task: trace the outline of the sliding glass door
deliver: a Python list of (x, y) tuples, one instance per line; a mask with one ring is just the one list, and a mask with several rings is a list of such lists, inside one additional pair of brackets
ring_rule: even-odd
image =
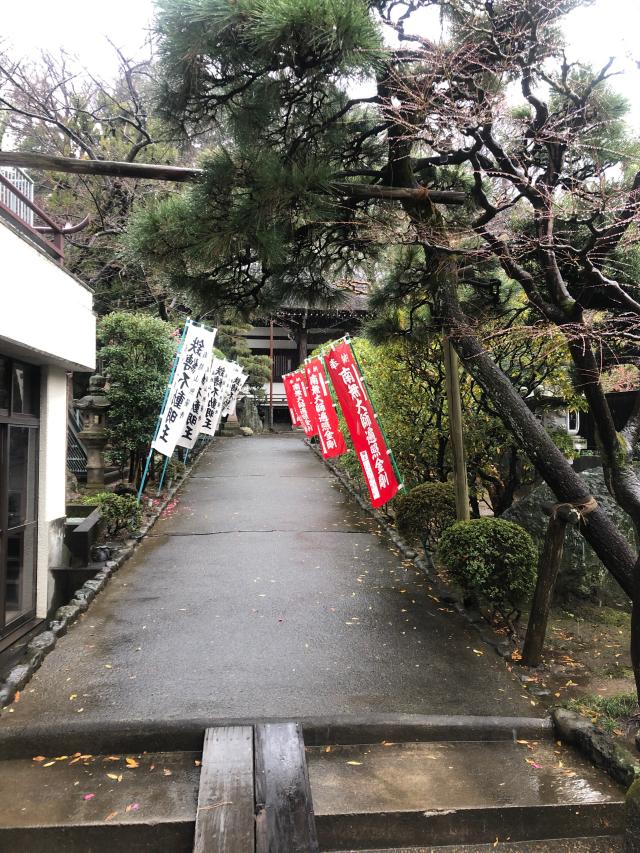
[(0, 637), (10, 632), (35, 615), (35, 587), (37, 543), (38, 437), (39, 369), (0, 356)]

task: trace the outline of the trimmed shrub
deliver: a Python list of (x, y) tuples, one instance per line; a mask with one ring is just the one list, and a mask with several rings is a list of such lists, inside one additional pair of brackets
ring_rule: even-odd
[(533, 589), (535, 582), (538, 556), (536, 547), (528, 533), (517, 524), (497, 518), (483, 518), (462, 522), (456, 522), (443, 533), (439, 545), (438, 558), (454, 579), (466, 593), (475, 595), (491, 604), (504, 616), (518, 611)]
[(444, 482), (429, 482), (417, 486), (398, 498), (395, 505), (397, 527), (400, 534), (410, 543), (421, 542), (426, 550), (434, 550), (444, 530), (456, 521), (455, 491), (452, 484)]
[(110, 492), (101, 492), (96, 494), (84, 496), (83, 503), (97, 504), (101, 510), (101, 514), (108, 535), (114, 535), (122, 530), (127, 529), (132, 532), (136, 531), (140, 526), (142, 518), (142, 511), (135, 497), (131, 495), (120, 495)]

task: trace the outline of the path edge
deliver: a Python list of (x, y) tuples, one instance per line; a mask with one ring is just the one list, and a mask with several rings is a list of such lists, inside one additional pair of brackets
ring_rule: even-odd
[(203, 446), (200, 451), (192, 456), (192, 460), (168, 491), (162, 502), (157, 506), (149, 520), (139, 528), (136, 534), (122, 544), (114, 559), (108, 560), (95, 576), (77, 589), (69, 603), (60, 607), (46, 621), (48, 626), (27, 644), (22, 660), (11, 669), (5, 679), (0, 682), (0, 716), (5, 712), (42, 664), (45, 658), (55, 647), (58, 639), (66, 634), (68, 630), (89, 607), (91, 603), (106, 586), (113, 575), (127, 562), (147, 536), (162, 514), (191, 475), (206, 449), (211, 446), (211, 442)]

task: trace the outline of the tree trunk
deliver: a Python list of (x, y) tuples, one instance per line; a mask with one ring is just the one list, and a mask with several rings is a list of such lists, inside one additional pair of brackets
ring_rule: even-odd
[(635, 568), (634, 581), (634, 590), (632, 611), (631, 618), (631, 637), (630, 648), (631, 658), (637, 693), (640, 698), (640, 556)]
[[(436, 297), (443, 316), (437, 319), (446, 327), (466, 369), (487, 393), (502, 421), (552, 490), (559, 501), (570, 502), (586, 501), (590, 496), (587, 486), (557, 447), (506, 376), (472, 332), (472, 326), (460, 308), (457, 297), (455, 272), (448, 261), (441, 262), (442, 269), (438, 276)], [(636, 557), (629, 543), (606, 513), (599, 506), (579, 528), (602, 562), (627, 594), (633, 600), (633, 580)]]

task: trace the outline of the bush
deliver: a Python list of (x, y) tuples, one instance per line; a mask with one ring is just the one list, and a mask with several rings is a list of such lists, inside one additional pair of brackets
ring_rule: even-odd
[(133, 532), (139, 528), (142, 517), (142, 511), (135, 497), (131, 495), (119, 495), (109, 492), (103, 492), (92, 495), (84, 496), (83, 503), (98, 504), (102, 518), (105, 523), (107, 535), (114, 535), (122, 530), (127, 529)]
[(474, 594), (490, 603), (505, 616), (519, 610), (522, 604), (532, 592), (535, 581), (538, 555), (533, 541), (527, 532), (517, 524), (496, 518), (483, 518), (453, 524), (444, 532), (439, 544), (438, 555), (441, 562), (466, 593)]
[(444, 482), (429, 482), (417, 486), (396, 500), (396, 521), (399, 533), (410, 543), (420, 541), (426, 550), (433, 550), (445, 529), (456, 521), (455, 491), (452, 484)]
[(97, 329), (101, 360), (108, 382), (107, 395), (111, 403), (107, 423), (110, 459), (123, 468), (127, 467), (130, 482), (139, 482), (143, 465), (153, 437), (176, 347), (171, 325), (149, 315), (123, 312), (115, 312), (101, 318)]

